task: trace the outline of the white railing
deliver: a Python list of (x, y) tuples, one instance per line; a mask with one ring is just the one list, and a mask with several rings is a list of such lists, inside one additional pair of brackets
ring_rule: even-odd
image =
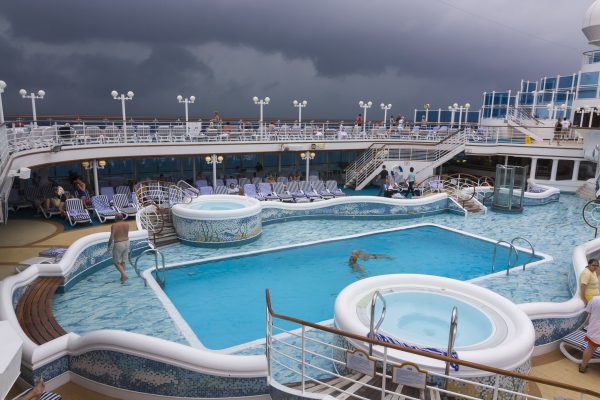
[[(558, 393), (567, 398), (573, 398), (573, 392), (578, 393), (581, 400), (588, 396), (600, 398), (600, 392), (585, 388), (462, 360), (384, 342), (338, 330), (327, 326), (315, 324), (291, 317), (275, 313), (272, 309), (269, 292), (267, 288), (267, 335), (266, 340), (268, 373), (272, 385), (277, 385), (279, 390), (302, 395), (312, 392), (315, 399), (327, 393), (334, 398), (353, 398), (366, 400), (394, 398), (421, 399), (424, 391), (430, 391), (432, 399), (447, 395), (452, 397), (476, 400), (483, 398), (491, 399), (519, 397), (540, 400), (544, 398), (526, 392), (528, 382), (550, 387), (554, 395)], [(397, 361), (388, 355), (398, 351), (423, 357), (431, 362), (450, 363), (469, 371), (474, 377), (489, 375), (488, 384), (476, 379), (423, 370), (417, 364), (409, 363), (410, 369), (407, 374), (412, 382), (406, 386), (421, 385), (421, 389), (409, 394), (403, 391), (406, 382), (398, 383), (392, 369)], [(350, 365), (348, 353), (355, 354), (352, 346), (345, 343), (356, 341), (377, 346), (378, 350), (372, 357), (365, 354), (360, 363)], [(292, 323), (300, 327), (293, 330), (283, 328), (278, 322)]]

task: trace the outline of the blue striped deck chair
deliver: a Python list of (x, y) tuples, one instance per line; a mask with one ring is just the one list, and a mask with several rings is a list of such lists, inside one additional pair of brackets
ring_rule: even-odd
[(288, 190), (289, 192), (292, 196), (295, 202), (308, 202), (309, 200), (303, 191), (301, 191), (298, 181), (290, 181), (288, 185)]
[(212, 195), (214, 192), (212, 186), (203, 186), (199, 188), (200, 191), (200, 195)]
[(65, 211), (69, 222), (72, 227), (79, 223), (92, 223), (90, 215), (86, 209), (84, 209), (83, 203), (80, 199), (76, 198), (66, 199), (65, 206)]
[(114, 220), (118, 212), (114, 207), (110, 206), (108, 199), (105, 195), (99, 195), (97, 196), (92, 196), (92, 205), (95, 213), (100, 223), (104, 223), (108, 220)]
[[(44, 392), (36, 399), (40, 400), (61, 400), (62, 398), (63, 397), (59, 394), (51, 392)], [(15, 397), (11, 400), (18, 400), (20, 399), (32, 390), (32, 388), (26, 390), (20, 394), (16, 397)]]
[(225, 186), (223, 179), (219, 179), (219, 178), (215, 180), (215, 184), (214, 186), (216, 187), (221, 186)]
[(293, 201), (293, 197), (286, 189), (286, 187), (283, 182), (276, 182), (273, 186), (273, 191), (281, 201), (289, 201), (287, 202)]
[(259, 193), (257, 192), (256, 187), (254, 184), (245, 184), (243, 188), (244, 190), (244, 194), (245, 196), (254, 198), (260, 200), (264, 200), (263, 196)]
[[(131, 192), (131, 188), (130, 190), (129, 186), (122, 185), (116, 187), (116, 194), (120, 194), (127, 195)], [(114, 201), (114, 198), (113, 199)]]
[(334, 196), (325, 186), (323, 182), (323, 181), (318, 180), (318, 181), (313, 182), (313, 187), (316, 193), (320, 196), (326, 199), (333, 198)]
[(118, 193), (113, 198), (114, 205), (118, 211), (124, 215), (124, 219), (131, 215), (136, 215), (138, 210), (136, 206), (131, 202), (126, 194), (122, 194)]
[(336, 181), (334, 180), (328, 180), (325, 185), (326, 185), (327, 190), (336, 197), (342, 197), (347, 195), (340, 189), (339, 188)]
[[(586, 332), (582, 330), (578, 330), (571, 333), (563, 338), (560, 344), (560, 350), (566, 358), (573, 362), (577, 364), (581, 364), (582, 359), (574, 356), (568, 349), (573, 349), (582, 352), (587, 348), (588, 343), (584, 339)], [(600, 346), (593, 353), (589, 363), (600, 363)]]
[(266, 200), (275, 200), (279, 201), (280, 200), (279, 196), (275, 193), (273, 191), (270, 183), (264, 182), (262, 182), (258, 184), (258, 191), (262, 197)]
[(222, 185), (217, 185), (215, 188), (215, 189), (214, 193), (217, 194), (221, 195), (222, 194), (228, 194), (228, 190), (226, 186)]
[(195, 184), (196, 188), (200, 189), (200, 188), (209, 186), (208, 185), (208, 183), (206, 179), (198, 179), (200, 180), (196, 180)]
[(312, 200), (319, 199), (321, 199), (321, 197), (313, 188), (310, 181), (300, 181), (299, 184), (300, 188), (305, 195), (307, 197)]
[(112, 202), (113, 197), (115, 193), (114, 188), (111, 186), (107, 187), (101, 187), (100, 189), (100, 193), (101, 195), (105, 195), (109, 201), (110, 202)]
[(238, 180), (234, 178), (229, 178), (225, 180), (225, 186), (228, 187), (229, 187), (232, 182), (236, 188), (238, 185)]

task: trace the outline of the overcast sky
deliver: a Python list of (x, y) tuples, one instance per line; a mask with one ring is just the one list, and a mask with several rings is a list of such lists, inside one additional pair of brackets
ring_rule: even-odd
[(183, 105), (177, 103), (176, 95), (197, 96), (196, 104), (190, 105), (190, 115), (204, 117), (218, 109), (223, 117), (257, 118), (258, 108), (250, 98), (270, 96), (272, 103), (265, 108), (265, 117), (292, 118), (297, 115), (291, 100), (309, 100), (302, 118), (352, 119), (359, 111), (358, 100), (372, 100), (374, 104), (367, 117), (382, 117), (380, 102), (393, 103), (392, 114), (402, 113), (412, 118), (413, 109), (429, 102), (436, 109), (456, 102), (481, 107), (483, 91), (517, 89), (521, 79), (535, 80), (547, 75), (570, 74), (580, 69), (580, 52), (591, 49), (581, 31), (582, 16), (593, 0), (347, 0), (128, 0), (83, 1), (79, 0), (3, 0), (0, 9), (0, 78), (9, 84), (3, 96), (5, 113), (31, 113), (30, 102), (19, 97), (19, 89), (46, 90), (46, 98), (38, 104), (38, 114), (120, 115), (120, 104), (109, 96), (110, 90), (135, 91), (135, 99), (127, 104), (127, 115), (183, 115)]

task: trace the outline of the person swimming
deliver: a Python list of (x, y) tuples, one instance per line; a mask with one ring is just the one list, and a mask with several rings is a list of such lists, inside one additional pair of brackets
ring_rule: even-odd
[(354, 272), (360, 272), (364, 271), (364, 268), (358, 264), (358, 260), (381, 259), (393, 259), (393, 258), (383, 254), (374, 254), (364, 253), (358, 250), (353, 250), (348, 260), (348, 263), (352, 268)]

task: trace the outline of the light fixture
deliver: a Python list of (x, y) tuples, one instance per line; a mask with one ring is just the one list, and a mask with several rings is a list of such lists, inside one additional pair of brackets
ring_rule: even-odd
[(104, 160), (100, 160), (98, 163), (99, 168), (103, 169), (106, 165), (106, 161)]
[(212, 159), (211, 156), (206, 156), (205, 159), (206, 163), (211, 163)]
[(223, 156), (219, 155), (217, 158), (217, 162), (220, 163), (222, 163), (224, 158)]
[(424, 104), (424, 109), (430, 109), (430, 105), (431, 104), (428, 103)]
[(302, 108), (305, 108), (307, 105), (307, 100), (300, 101), (300, 102), (297, 100), (293, 100), (293, 106), (297, 108), (298, 108), (298, 121), (301, 125), (302, 119)]
[(20, 89), (19, 94), (25, 99), (31, 99), (32, 107), (33, 126), (37, 128), (37, 117), (35, 100), (38, 99), (43, 99), (45, 95), (46, 94), (44, 90), (38, 90), (37, 94), (33, 93), (33, 92), (28, 95), (27, 90), (23, 89)]
[(107, 164), (105, 160), (95, 160), (87, 161), (89, 160), (85, 160), (81, 162), (81, 166), (85, 169), (87, 170), (92, 169), (104, 169), (106, 165)]
[(88, 168), (89, 170), (90, 165), (89, 161), (83, 161), (81, 164), (83, 168), (87, 170)]

